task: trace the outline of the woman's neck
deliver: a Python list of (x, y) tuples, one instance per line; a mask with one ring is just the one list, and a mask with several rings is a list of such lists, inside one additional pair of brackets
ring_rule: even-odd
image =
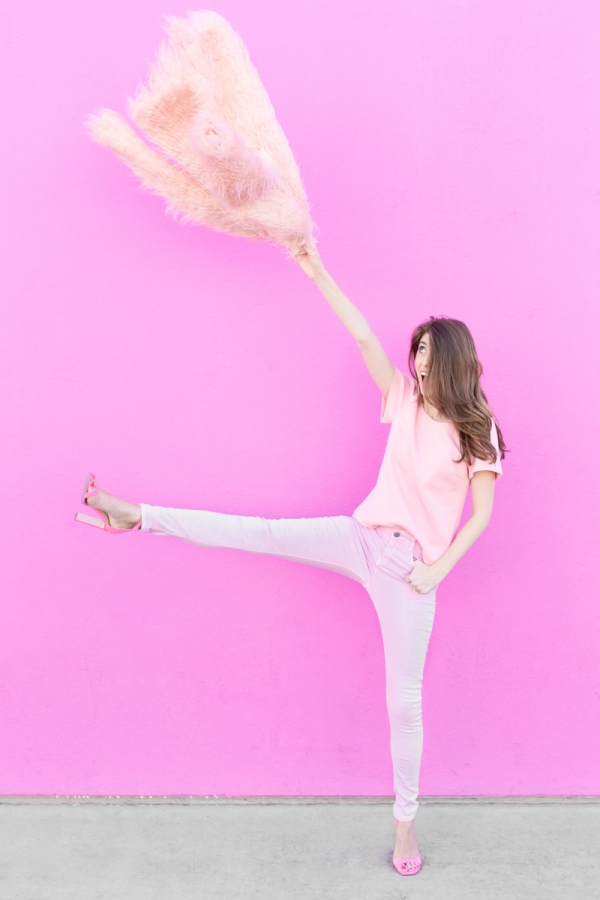
[(442, 416), (437, 409), (424, 398), (423, 399), (423, 406), (425, 411), (429, 417), (436, 421), (441, 422), (450, 422), (451, 420), (446, 418)]

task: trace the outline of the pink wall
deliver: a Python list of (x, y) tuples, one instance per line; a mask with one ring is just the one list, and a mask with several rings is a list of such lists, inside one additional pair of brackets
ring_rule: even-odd
[[(73, 523), (82, 482), (90, 466), (109, 489), (146, 502), (273, 516), (349, 514), (374, 483), (387, 433), (378, 423), (379, 397), (354, 346), (303, 274), (276, 249), (175, 224), (118, 160), (86, 138), (83, 117), (103, 104), (122, 111), (159, 45), (162, 14), (184, 14), (189, 6), (157, 0), (104, 0), (99, 4), (10, 0), (4, 7), (2, 171), (4, 175), (2, 378), (2, 541), (0, 794), (390, 794), (391, 782), (380, 635), (371, 602), (358, 585), (333, 574), (288, 563), (139, 536), (114, 539)], [(217, 0), (215, 8), (230, 20), (248, 43), (301, 167), (321, 230), (321, 251), (332, 273), (369, 316), (394, 360), (403, 365), (410, 328), (433, 312), (461, 317), (472, 327), (485, 367), (485, 385), (512, 450), (498, 489), (494, 521), (479, 543), (442, 586), (426, 674), (424, 794), (600, 794), (598, 658), (598, 250), (600, 234), (600, 6), (591, 0), (413, 0), (307, 0), (302, 5), (266, 0)]]

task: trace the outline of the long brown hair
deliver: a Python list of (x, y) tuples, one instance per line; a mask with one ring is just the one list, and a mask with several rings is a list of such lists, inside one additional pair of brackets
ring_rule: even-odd
[[(428, 321), (418, 326), (412, 334), (409, 355), (409, 370), (419, 385), (415, 364), (415, 358), (420, 343), (425, 334), (429, 335), (430, 347), (430, 360), (427, 368), (426, 397), (442, 416), (454, 422), (460, 437), (461, 458), (456, 462), (466, 461), (470, 466), (475, 458), (496, 462), (497, 452), (490, 439), (491, 424), (495, 419), (480, 384), (482, 369), (471, 333), (463, 322), (455, 319), (432, 316)], [(505, 456), (506, 448), (501, 431), (496, 421), (501, 460)], [(423, 405), (423, 394), (419, 389), (418, 402)]]

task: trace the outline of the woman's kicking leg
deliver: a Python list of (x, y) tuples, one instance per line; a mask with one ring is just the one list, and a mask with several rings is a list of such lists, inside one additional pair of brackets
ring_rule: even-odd
[(354, 519), (346, 516), (288, 519), (268, 519), (259, 517), (239, 516), (200, 510), (176, 509), (150, 506), (141, 504), (142, 531), (153, 534), (169, 536), (185, 540), (203, 547), (238, 549), (249, 552), (280, 557), (314, 566), (330, 569), (365, 584), (375, 565), (369, 532)]
[(358, 581), (365, 586), (373, 571), (381, 542), (374, 529), (366, 529), (353, 518), (345, 516), (293, 519), (267, 519), (258, 517), (238, 516), (200, 510), (165, 508), (127, 502), (98, 487), (98, 493), (88, 499), (88, 505), (105, 513), (113, 527), (132, 528), (142, 519), (142, 531), (179, 538), (204, 547), (228, 548), (281, 557), (307, 564), (332, 570)]

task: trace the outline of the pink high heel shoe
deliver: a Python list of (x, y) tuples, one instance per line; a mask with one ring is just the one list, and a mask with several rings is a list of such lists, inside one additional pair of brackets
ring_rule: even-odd
[[(141, 529), (141, 519), (136, 525), (131, 528), (127, 529), (120, 528), (110, 525), (107, 515), (101, 510), (95, 510), (101, 518), (80, 513), (76, 513), (75, 520), (77, 521), (100, 528), (106, 531), (110, 534), (120, 534), (138, 531)], [(81, 497), (82, 504), (87, 506), (87, 500), (97, 494), (99, 489), (94, 475), (89, 473), (84, 486)]]
[[(400, 875), (409, 876), (417, 874), (421, 868), (422, 860), (419, 856), (414, 858), (398, 858), (392, 862), (395, 869)], [(396, 820), (394, 817), (394, 827), (396, 831)], [(410, 867), (411, 863), (416, 865)]]
[[(400, 875), (408, 876), (417, 874), (421, 868), (422, 862), (421, 858), (399, 858), (393, 861), (393, 866)], [(416, 863), (417, 865), (412, 868), (407, 867), (411, 863)]]

